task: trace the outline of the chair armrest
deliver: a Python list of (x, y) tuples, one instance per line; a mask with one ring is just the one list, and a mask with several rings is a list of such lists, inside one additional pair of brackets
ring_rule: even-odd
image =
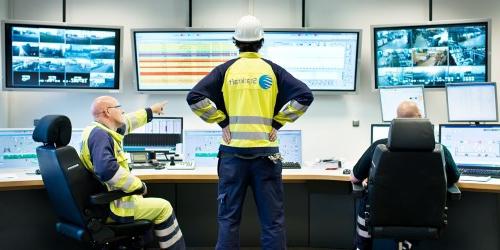
[(461, 192), (457, 185), (455, 184), (451, 185), (453, 186), (448, 187), (447, 192), (448, 194), (448, 198), (449, 196), (451, 200), (460, 200), (461, 198)]
[(363, 195), (365, 191), (365, 189), (361, 183), (352, 183), (352, 195), (356, 198), (361, 198)]
[(137, 194), (142, 194), (143, 190), (139, 189), (130, 193), (126, 193), (120, 190), (116, 190), (107, 192), (100, 193), (93, 195), (90, 196), (90, 200), (91, 204), (98, 205), (103, 205), (108, 204), (113, 201), (121, 198), (124, 197)]

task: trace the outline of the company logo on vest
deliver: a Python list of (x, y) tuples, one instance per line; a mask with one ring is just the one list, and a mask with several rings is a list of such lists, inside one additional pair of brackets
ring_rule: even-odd
[(269, 89), (272, 85), (272, 78), (270, 76), (266, 75), (262, 75), (259, 79), (259, 84), (262, 89)]

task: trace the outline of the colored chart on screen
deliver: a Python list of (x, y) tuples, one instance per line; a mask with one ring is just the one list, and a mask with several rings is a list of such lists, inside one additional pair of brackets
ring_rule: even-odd
[(189, 90), (216, 66), (238, 56), (238, 51), (232, 41), (233, 32), (135, 32), (135, 44), (138, 90)]

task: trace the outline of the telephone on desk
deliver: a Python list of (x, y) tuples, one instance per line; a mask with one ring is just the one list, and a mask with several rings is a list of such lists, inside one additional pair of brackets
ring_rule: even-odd
[(329, 158), (325, 159), (320, 159), (312, 165), (315, 167), (323, 168), (326, 170), (335, 170), (342, 167), (341, 161), (337, 159), (333, 158)]
[(169, 170), (190, 170), (194, 169), (194, 162), (184, 162), (179, 154), (168, 154), (160, 153), (152, 155), (141, 153), (133, 153), (131, 155), (132, 163), (129, 163), (129, 167), (132, 169), (153, 169), (160, 170), (165, 168)]

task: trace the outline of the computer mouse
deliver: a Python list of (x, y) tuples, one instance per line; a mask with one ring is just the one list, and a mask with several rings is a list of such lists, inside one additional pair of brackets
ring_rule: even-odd
[(351, 170), (349, 169), (344, 169), (342, 173), (346, 175), (350, 174), (351, 172)]

